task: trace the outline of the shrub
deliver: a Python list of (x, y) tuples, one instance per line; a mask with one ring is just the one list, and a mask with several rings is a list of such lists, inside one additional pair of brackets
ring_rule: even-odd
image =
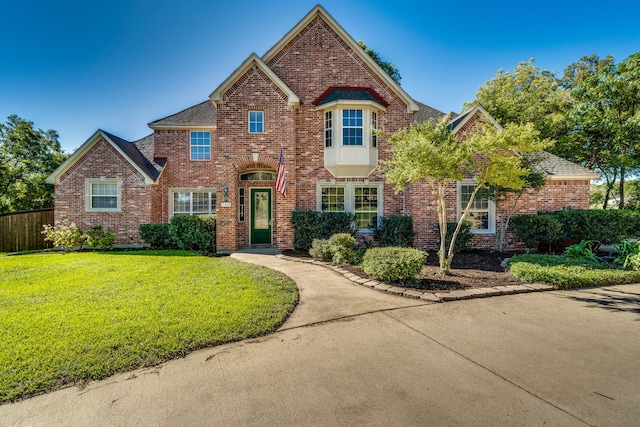
[(170, 232), (176, 242), (181, 249), (193, 251), (205, 254), (210, 254), (215, 253), (216, 243), (216, 219), (215, 215), (194, 215), (192, 216), (173, 216), (170, 221)]
[(526, 248), (535, 248), (541, 245), (548, 245), (551, 249), (551, 245), (562, 240), (564, 236), (562, 232), (562, 225), (554, 216), (546, 215), (521, 215), (512, 218), (511, 225), (514, 235), (525, 244)]
[(110, 231), (104, 231), (102, 226), (98, 225), (89, 230), (85, 231), (84, 234), (87, 238), (86, 243), (93, 248), (103, 251), (113, 249), (115, 241), (115, 234), (109, 230)]
[(313, 239), (312, 246), (308, 253), (314, 258), (322, 259), (324, 261), (331, 261), (333, 257), (333, 254), (330, 249), (331, 247), (328, 239)]
[(141, 224), (139, 227), (139, 231), (141, 239), (148, 244), (149, 244), (152, 249), (164, 250), (171, 249), (177, 249), (178, 247), (177, 243), (173, 237), (170, 230), (170, 224), (167, 223), (163, 224)]
[(566, 210), (542, 214), (553, 216), (561, 223), (565, 240), (588, 240), (593, 242), (595, 250), (601, 244), (610, 244), (621, 241), (630, 237), (636, 237), (640, 232), (640, 213), (624, 210), (612, 209), (614, 210)]
[(636, 283), (640, 281), (640, 271), (627, 271), (616, 268), (608, 264), (581, 259), (573, 259), (562, 256), (526, 254), (512, 257), (509, 262), (511, 273), (520, 280), (526, 283), (542, 282), (551, 284), (563, 289), (596, 286), (604, 286), (629, 283)]
[(294, 248), (298, 250), (308, 251), (311, 247), (314, 239), (327, 239), (334, 234), (339, 233), (344, 233), (355, 234), (354, 225), (355, 215), (351, 213), (339, 212), (293, 211), (291, 220), (294, 230)]
[(399, 247), (411, 247), (412, 245), (415, 234), (413, 227), (412, 217), (408, 216), (391, 216), (389, 217), (382, 217), (380, 223), (380, 227), (375, 231), (376, 237), (382, 247), (392, 246)]
[(410, 284), (417, 282), (417, 277), (420, 273), (426, 259), (427, 254), (423, 251), (417, 249), (396, 247), (385, 247), (381, 248), (370, 248), (365, 252), (362, 265), (363, 269), (366, 273), (379, 280), (393, 283), (397, 282)]
[(53, 242), (54, 246), (63, 248), (67, 253), (77, 247), (80, 249), (86, 238), (78, 228), (75, 223), (66, 219), (61, 221), (56, 221), (54, 226), (45, 223), (42, 233), (46, 236), (44, 240)]
[(338, 233), (333, 235), (328, 239), (314, 239), (309, 253), (312, 257), (321, 259), (325, 261), (331, 261), (336, 264), (345, 263), (356, 264), (359, 258), (355, 248), (356, 244), (356, 240), (350, 233)]
[(614, 264), (619, 265), (623, 268), (628, 269), (627, 268), (636, 270), (640, 268), (640, 242), (636, 241), (624, 241), (618, 245), (614, 245), (614, 249), (617, 255), (613, 262)]
[[(458, 253), (464, 250), (469, 249), (470, 242), (473, 237), (471, 230), (471, 222), (464, 221), (460, 229), (455, 241), (454, 248), (454, 253)], [(451, 241), (454, 231), (457, 226), (457, 223), (453, 222), (454, 223), (447, 223), (447, 231), (446, 235), (445, 242), (448, 248)]]
[(328, 241), (329, 245), (329, 249), (333, 255), (332, 258), (333, 263), (337, 264), (344, 263), (354, 264), (356, 260), (356, 254), (354, 249), (356, 245), (356, 240), (350, 233), (338, 233), (333, 235), (332, 235)]
[(592, 242), (587, 240), (580, 241), (580, 243), (568, 246), (565, 250), (563, 256), (574, 259), (585, 259), (596, 262), (600, 262), (594, 251)]

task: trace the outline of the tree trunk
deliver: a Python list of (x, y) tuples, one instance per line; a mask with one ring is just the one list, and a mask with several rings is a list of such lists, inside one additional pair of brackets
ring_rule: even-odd
[(458, 221), (450, 242), (447, 257), (447, 265), (450, 266), (454, 257), (454, 253), (455, 241), (460, 230), (463, 222), (466, 217), (468, 211), (472, 205), (474, 200), (477, 193), (481, 187), (478, 185), (476, 185), (462, 214), (460, 219)]
[(625, 194), (624, 190), (625, 178), (625, 169), (624, 160), (622, 163), (620, 175), (619, 192), (619, 198), (620, 196), (619, 205), (619, 209), (624, 209), (625, 201)]

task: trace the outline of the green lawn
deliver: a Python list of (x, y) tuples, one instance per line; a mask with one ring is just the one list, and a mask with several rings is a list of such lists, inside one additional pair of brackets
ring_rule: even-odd
[(266, 334), (275, 330), (293, 310), (298, 300), (297, 287), (287, 276), (262, 267), (242, 263), (231, 258), (216, 258), (197, 256), (181, 251), (137, 251), (105, 253), (37, 254), (0, 257), (0, 402), (33, 395), (64, 385), (103, 378), (117, 372), (154, 364), (184, 355), (192, 350)]

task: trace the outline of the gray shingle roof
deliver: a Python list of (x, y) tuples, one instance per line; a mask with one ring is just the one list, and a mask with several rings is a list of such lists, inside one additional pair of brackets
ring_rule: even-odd
[(364, 88), (331, 88), (318, 99), (313, 103), (318, 106), (339, 100), (351, 100), (372, 101), (384, 106), (386, 108), (389, 104), (378, 95), (370, 89)]
[(541, 160), (538, 167), (543, 170), (550, 178), (557, 177), (583, 177), (586, 179), (595, 179), (600, 175), (586, 168), (557, 156), (547, 152), (541, 152), (540, 155)]
[(438, 110), (420, 102), (415, 101), (420, 109), (414, 114), (414, 123), (422, 123), (426, 121), (434, 119), (438, 120), (445, 116), (446, 114)]
[(216, 124), (217, 110), (209, 100), (208, 100), (201, 103), (164, 118), (149, 123), (149, 127), (153, 128), (160, 127), (169, 127), (174, 126), (178, 127), (199, 126), (208, 126), (215, 127)]
[[(151, 178), (155, 181), (159, 177), (162, 166), (153, 162), (143, 155), (136, 145), (137, 144), (125, 140), (103, 130), (104, 134), (114, 143), (143, 171)], [(148, 138), (154, 135), (150, 135), (138, 141), (142, 144), (149, 144)], [(150, 144), (153, 144), (152, 140)]]

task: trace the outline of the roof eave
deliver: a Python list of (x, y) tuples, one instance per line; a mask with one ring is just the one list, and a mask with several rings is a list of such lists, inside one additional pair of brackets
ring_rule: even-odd
[(65, 172), (89, 150), (98, 140), (101, 137), (107, 141), (113, 148), (143, 176), (146, 185), (150, 185), (155, 183), (155, 180), (151, 177), (134, 162), (117, 144), (113, 142), (105, 132), (99, 129), (88, 139), (64, 162), (50, 175), (46, 178), (45, 182), (54, 185), (60, 184), (60, 176)]

